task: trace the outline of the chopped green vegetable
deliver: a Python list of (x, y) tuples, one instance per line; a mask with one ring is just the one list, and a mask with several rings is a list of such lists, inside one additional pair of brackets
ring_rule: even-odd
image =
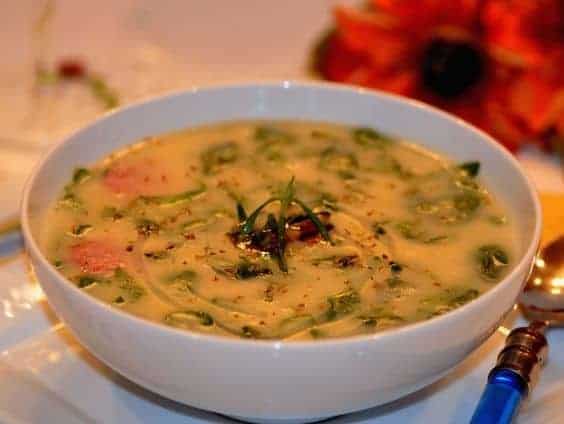
[(91, 173), (88, 169), (84, 168), (76, 168), (73, 174), (72, 181), (73, 184), (80, 184), (82, 183), (91, 177)]
[(141, 286), (135, 282), (135, 281), (125, 270), (121, 268), (117, 268), (114, 272), (114, 277), (119, 284), (118, 287), (124, 292), (123, 294), (124, 298), (131, 302), (137, 300), (142, 297), (145, 293), (145, 289)]
[(359, 166), (355, 153), (341, 151), (334, 147), (329, 147), (321, 152), (319, 167), (324, 170), (336, 173), (343, 179), (350, 179), (355, 177), (355, 172)]
[(389, 263), (390, 269), (390, 271), (393, 273), (400, 273), (403, 269), (403, 268), (399, 263), (392, 261)]
[(352, 135), (355, 142), (360, 145), (364, 147), (369, 147), (382, 149), (390, 145), (393, 141), (391, 138), (380, 133), (371, 128), (362, 127), (354, 129)]
[(198, 276), (196, 272), (190, 269), (186, 269), (178, 273), (173, 274), (167, 277), (166, 280), (168, 282), (174, 282), (178, 281), (187, 282), (193, 282), (197, 279), (197, 275)]
[(375, 307), (368, 313), (362, 314), (358, 316), (364, 326), (373, 327), (377, 325), (383, 321), (391, 321), (400, 322), (405, 319), (398, 315), (393, 312), (389, 308), (379, 307)]
[(253, 263), (243, 258), (238, 264), (235, 271), (235, 278), (240, 280), (244, 280), (259, 277), (259, 276), (272, 274), (272, 271), (267, 267), (259, 264)]
[(333, 255), (324, 257), (316, 258), (311, 261), (313, 265), (317, 266), (323, 263), (330, 263), (335, 266), (339, 268), (347, 268), (356, 265), (360, 259), (358, 255), (354, 254), (352, 255)]
[(69, 234), (74, 237), (80, 237), (86, 234), (92, 230), (93, 228), (91, 225), (87, 224), (80, 224), (73, 226)]
[(428, 232), (422, 228), (421, 222), (417, 221), (400, 221), (395, 224), (396, 230), (400, 232), (400, 233), (405, 239), (410, 240), (417, 241), (422, 243), (429, 244), (445, 240), (449, 237), (445, 235), (437, 235), (437, 236), (428, 234)]
[(202, 166), (204, 174), (209, 175), (215, 173), (221, 165), (235, 162), (238, 158), (239, 154), (239, 148), (238, 144), (232, 141), (214, 145), (213, 145), (203, 152), (201, 155)]
[(96, 283), (98, 283), (102, 280), (94, 276), (87, 275), (83, 276), (80, 276), (78, 280), (77, 285), (79, 288), (86, 288), (91, 286), (95, 284)]
[(272, 144), (289, 144), (295, 142), (295, 136), (287, 132), (277, 128), (264, 126), (258, 126), (255, 131), (255, 140), (259, 141), (263, 143)]
[(374, 232), (377, 236), (381, 236), (386, 234), (387, 233), (385, 228), (382, 223), (374, 223), (372, 227)]
[(343, 315), (353, 312), (360, 303), (360, 297), (357, 291), (352, 290), (348, 290), (329, 297), (328, 296), (327, 300), (329, 307), (326, 313), (326, 320), (333, 320)]
[(501, 274), (508, 265), (509, 263), (509, 258), (505, 250), (501, 247), (497, 245), (487, 245), (479, 247), (475, 254), (475, 258), (479, 266), (479, 270), (482, 277), (488, 280), (497, 280)]
[(161, 205), (173, 205), (180, 202), (192, 200), (195, 197), (205, 192), (207, 187), (202, 183), (198, 188), (175, 194), (170, 195), (154, 196), (141, 196), (137, 199), (145, 203), (149, 203)]
[(145, 218), (137, 220), (136, 227), (138, 233), (144, 237), (148, 237), (159, 232), (160, 230), (160, 225), (156, 222)]
[(488, 217), (488, 221), (493, 224), (498, 226), (505, 225), (507, 222), (507, 217), (503, 216), (498, 216), (492, 215)]
[(468, 214), (473, 213), (476, 209), (480, 207), (481, 203), (481, 197), (473, 191), (468, 191), (461, 194), (455, 196), (453, 200), (455, 208), (459, 211)]
[(472, 161), (470, 162), (466, 162), (459, 165), (458, 164), (458, 169), (462, 171), (466, 176), (472, 177), (476, 177), (478, 174), (480, 170), (480, 162), (476, 161)]
[(288, 335), (302, 331), (314, 325), (315, 325), (315, 320), (312, 315), (307, 314), (302, 315), (296, 315), (292, 317), (287, 318), (281, 321), (279, 328), (280, 336), (287, 337)]
[(404, 280), (399, 277), (394, 275), (394, 276), (390, 277), (385, 280), (389, 288), (393, 289), (405, 287), (409, 287), (411, 285), (406, 281)]
[(316, 339), (321, 338), (325, 336), (325, 334), (323, 331), (318, 328), (313, 328), (309, 330), (309, 334), (310, 334), (312, 338)]
[(144, 256), (149, 259), (156, 260), (161, 260), (166, 259), (170, 257), (170, 252), (167, 250), (158, 250), (156, 251), (150, 251), (144, 252)]
[(166, 324), (175, 327), (185, 328), (188, 329), (192, 328), (195, 324), (203, 326), (210, 326), (214, 325), (214, 319), (208, 312), (200, 311), (185, 310), (171, 313), (165, 316), (164, 321)]
[(319, 196), (315, 203), (315, 204), (324, 209), (326, 209), (332, 211), (338, 211), (339, 209), (337, 201), (337, 198), (331, 194), (326, 192), (322, 192)]
[(423, 300), (418, 310), (418, 314), (425, 318), (429, 318), (440, 315), (457, 308), (469, 302), (479, 296), (480, 292), (476, 289), (459, 286), (460, 287), (451, 287), (444, 290), (436, 295), (427, 298)]
[(123, 218), (124, 214), (115, 207), (109, 206), (105, 206), (102, 211), (101, 214), (102, 218), (111, 219), (115, 220), (116, 221)]
[(185, 231), (190, 231), (199, 228), (204, 227), (208, 224), (208, 220), (204, 219), (192, 219), (182, 224), (182, 230)]
[(254, 327), (250, 326), (246, 325), (248, 326), (243, 326), (241, 329), (242, 334), (241, 335), (245, 338), (250, 338), (255, 339), (260, 337), (260, 332), (256, 329)]
[(67, 209), (75, 210), (76, 211), (83, 210), (84, 206), (82, 200), (78, 198), (78, 197), (73, 191), (72, 187), (68, 186), (64, 190), (64, 194), (61, 200), (59, 200), (58, 205)]
[(113, 303), (116, 304), (120, 305), (121, 304), (125, 303), (125, 299), (121, 296), (117, 296), (114, 300)]

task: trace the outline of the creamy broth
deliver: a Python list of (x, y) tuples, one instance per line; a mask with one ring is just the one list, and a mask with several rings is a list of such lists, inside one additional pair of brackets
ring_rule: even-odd
[(427, 319), (459, 307), (489, 289), (509, 271), (518, 251), (513, 218), (479, 181), (479, 162), (456, 164), (436, 153), (366, 128), (353, 128), (325, 123), (290, 121), (254, 122), (243, 121), (220, 124), (151, 137), (110, 156), (88, 168), (79, 168), (46, 216), (42, 244), (49, 260), (59, 271), (82, 290), (125, 311), (150, 320), (193, 331), (239, 337), (298, 340), (357, 335)]

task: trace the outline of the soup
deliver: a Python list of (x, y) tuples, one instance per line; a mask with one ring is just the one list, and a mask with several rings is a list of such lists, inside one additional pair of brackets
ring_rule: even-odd
[(243, 121), (219, 124), (149, 137), (86, 168), (78, 168), (46, 216), (41, 242), (49, 260), (71, 282), (89, 294), (129, 313), (174, 327), (200, 332), (247, 338), (301, 340), (358, 335), (428, 319), (461, 306), (489, 289), (507, 273), (516, 254), (517, 238), (513, 220), (503, 206), (479, 181), (479, 162), (457, 164), (431, 151), (370, 129), (301, 121)]

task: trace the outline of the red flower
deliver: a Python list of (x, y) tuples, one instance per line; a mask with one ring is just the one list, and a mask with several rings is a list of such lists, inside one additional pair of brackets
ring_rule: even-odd
[(335, 9), (336, 30), (326, 39), (317, 61), (317, 70), (327, 79), (380, 89), (420, 99), (447, 110), (486, 130), (513, 151), (526, 142), (544, 143), (551, 136), (564, 134), (564, 0), (449, 0), (372, 0), (371, 7), (364, 9), (341, 7)]

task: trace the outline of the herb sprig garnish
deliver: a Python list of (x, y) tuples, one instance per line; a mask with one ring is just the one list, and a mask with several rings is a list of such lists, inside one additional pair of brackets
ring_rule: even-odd
[(285, 252), (287, 241), (286, 232), (288, 224), (287, 213), (290, 206), (294, 204), (299, 206), (303, 211), (307, 217), (314, 225), (323, 239), (332, 244), (334, 243), (326, 227), (309, 207), (301, 200), (296, 197), (295, 190), (295, 180), (294, 176), (279, 194), (271, 197), (261, 204), (248, 216), (241, 203), (237, 203), (237, 214), (239, 218), (239, 239), (244, 241), (251, 239), (254, 229), (256, 221), (263, 209), (270, 204), (276, 202), (280, 202), (280, 207), (277, 219), (273, 214), (269, 214), (267, 220), (265, 228), (275, 234), (272, 254), (276, 257), (281, 271), (287, 273), (288, 269)]

